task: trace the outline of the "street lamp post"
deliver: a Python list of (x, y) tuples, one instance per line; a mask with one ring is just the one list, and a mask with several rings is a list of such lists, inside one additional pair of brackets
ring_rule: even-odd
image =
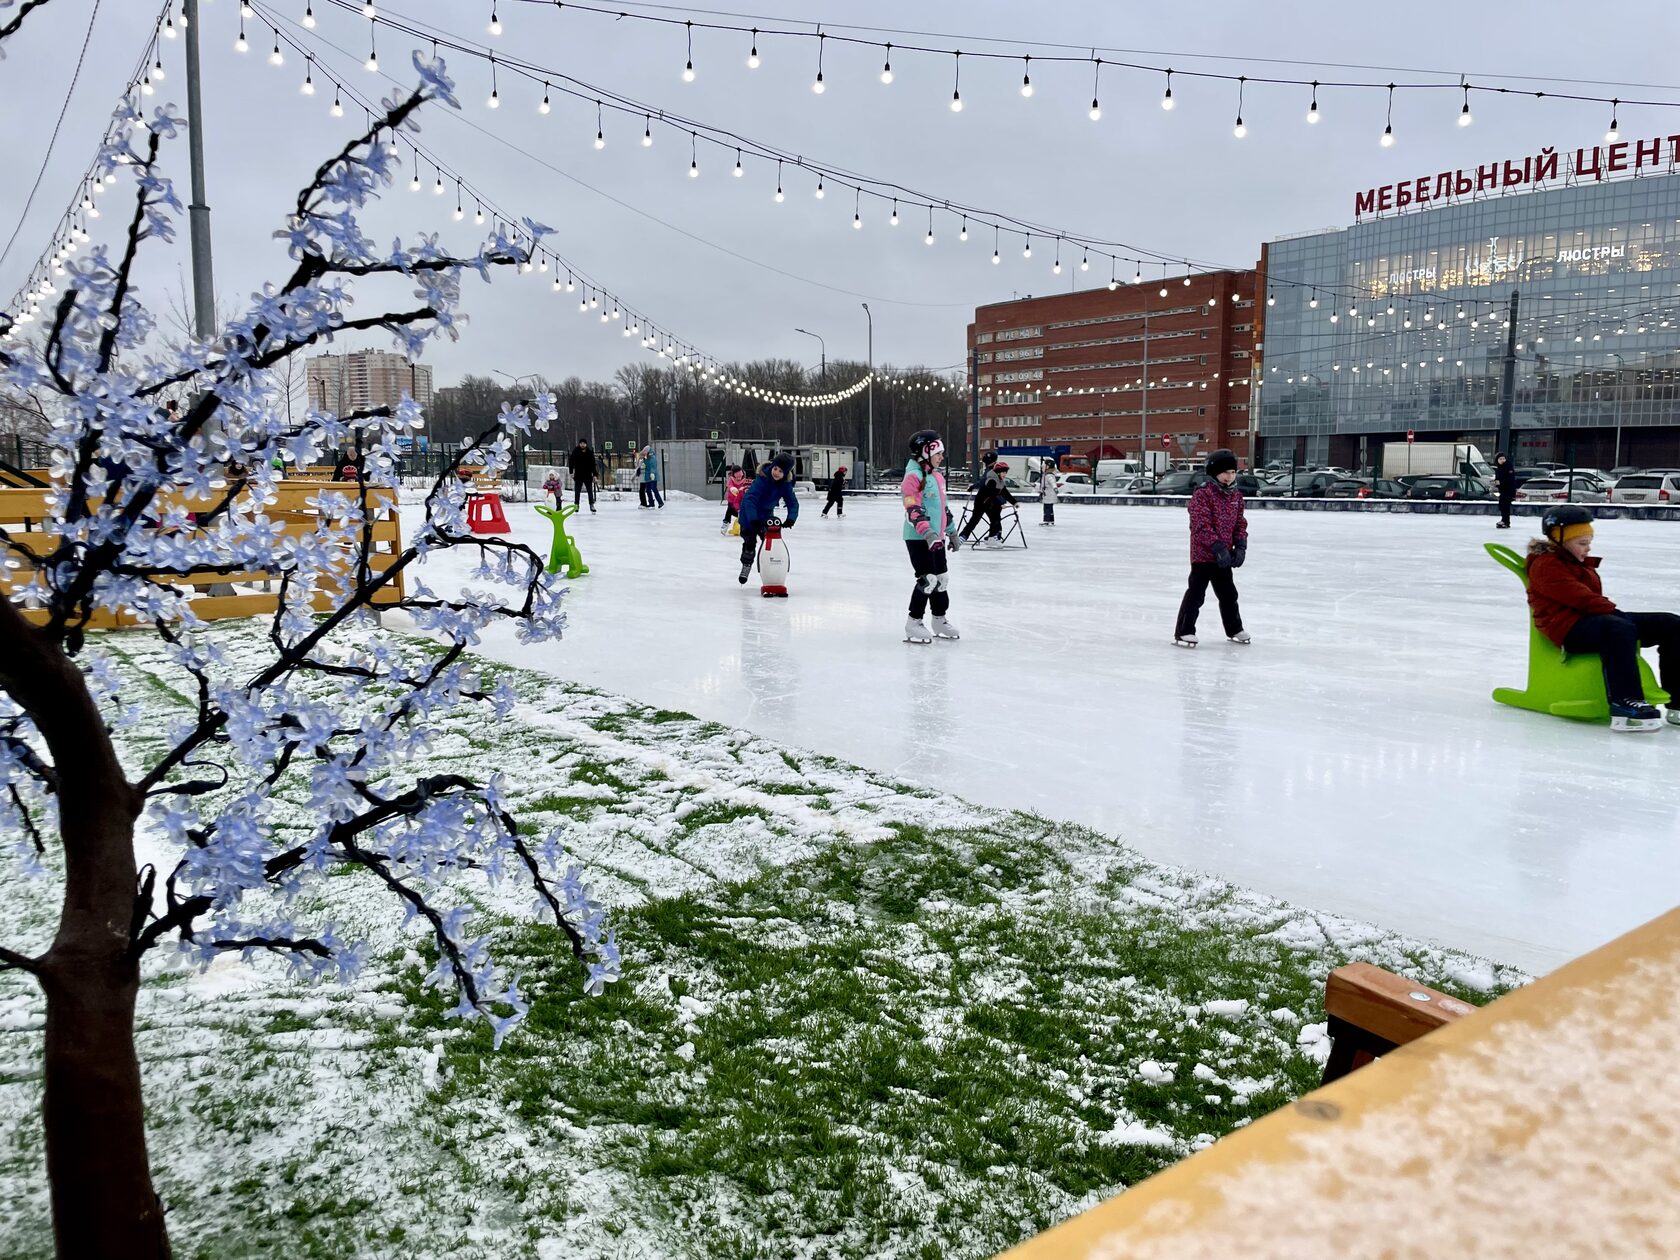
[(868, 373), (867, 396), (867, 447), (865, 461), (866, 476), (872, 476), (875, 470), (873, 444), (873, 367), (872, 344), (872, 315), (868, 303), (864, 301), (861, 305), (868, 321), (867, 355), (866, 364)]
[(1615, 400), (1614, 423), (1615, 427), (1614, 452), (1611, 467), (1620, 467), (1620, 447), (1622, 420), (1621, 393), (1622, 382), (1621, 378), (1625, 370), (1625, 361), (1622, 355), (1615, 352), (1607, 352), (1608, 356), (1617, 359), (1619, 367), (1615, 384)]
[[(796, 327), (794, 331), (814, 338), (819, 341), (820, 353), (819, 384), (819, 390), (826, 390), (826, 342), (820, 335), (805, 329)], [(795, 407), (795, 418), (794, 447), (798, 446), (797, 417), (797, 407)]]

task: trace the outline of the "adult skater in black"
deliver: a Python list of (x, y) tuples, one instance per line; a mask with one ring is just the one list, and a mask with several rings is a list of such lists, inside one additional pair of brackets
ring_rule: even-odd
[(982, 452), (982, 470), (978, 480), (974, 484), (975, 497), (961, 532), (962, 539), (967, 542), (982, 519), (987, 519), (990, 524), (990, 532), (994, 531), (1001, 535), (1001, 506), (998, 501), (998, 492), (1002, 487), (1001, 477), (996, 475), (997, 456), (995, 451), (987, 450)]
[(598, 466), (596, 457), (587, 440), (580, 440), (568, 457), (567, 468), (573, 480), (574, 506), (578, 506), (580, 498), (586, 492), (591, 513), (596, 511), (596, 482)]
[(1513, 466), (1505, 453), (1501, 452), (1496, 455), (1494, 471), (1499, 508), (1501, 519), (1496, 528), (1511, 528), (1511, 508), (1517, 487)]
[(822, 518), (826, 518), (830, 508), (834, 508), (838, 516), (844, 517), (843, 507), (847, 468), (841, 465), (829, 481), (825, 506), (821, 513)]

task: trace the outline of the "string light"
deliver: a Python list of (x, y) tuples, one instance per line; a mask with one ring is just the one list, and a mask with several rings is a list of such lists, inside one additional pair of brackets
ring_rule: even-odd
[(1469, 86), (1466, 82), (1463, 86), (1463, 104), (1458, 119), (1458, 127), (1469, 127), (1472, 123), (1472, 116), (1468, 96)]
[(161, 61), (161, 53), (159, 53), (155, 64), (150, 72), (150, 76), (153, 80), (160, 81), (166, 77), (165, 71)]
[(445, 186), (441, 178), (441, 171), (434, 167), (435, 180), (434, 187), (434, 195), (442, 196), (445, 192)]
[(862, 224), (860, 211), (861, 203), (861, 190), (854, 189), (854, 217), (852, 226), (856, 230), (861, 230)]
[(784, 194), (782, 186), (782, 160), (778, 159), (777, 166), (777, 184), (774, 196), (774, 201), (780, 203), (784, 201)]
[(340, 96), (340, 90), (335, 82), (335, 94), (333, 103), (330, 110), (331, 117), (342, 117), (344, 112)]
[(1025, 242), (1023, 252), (1023, 259), (1030, 259), (1032, 255), (1031, 237), (1030, 233), (1025, 236)]
[(1247, 129), (1242, 118), (1243, 95), (1246, 82), (1246, 76), (1239, 76), (1239, 98), (1237, 112), (1233, 132), (1234, 137), (1242, 140), (1247, 134)]
[(744, 169), (742, 163), (741, 149), (737, 148), (737, 160), (733, 169), (733, 173), (736, 178), (740, 178), (744, 176)]
[(819, 95), (823, 94), (825, 90), (823, 71), (823, 58), (826, 35), (819, 35), (817, 67), (816, 77), (812, 85), (812, 93)]
[(968, 239), (968, 231), (966, 221), (966, 215), (962, 215), (961, 226), (958, 238), (960, 242), (966, 242)]
[(464, 210), (462, 204), (462, 190), (460, 180), (457, 178), (457, 203), (453, 216), (455, 221), (459, 222), (464, 219)]
[(933, 211), (930, 205), (928, 215), (928, 227), (924, 243), (930, 247), (935, 243), (935, 239), (933, 229)]
[(820, 174), (814, 193), (816, 199), (824, 199), (825, 195), (825, 188), (823, 178)]
[(753, 28), (752, 35), (752, 44), (746, 64), (751, 69), (757, 69), (761, 63), (756, 43), (756, 37), (758, 33), (757, 28)]
[(1174, 101), (1171, 84), (1172, 69), (1168, 68), (1165, 72), (1166, 78), (1166, 87), (1161, 103), (1161, 108), (1165, 111), (1171, 111), (1174, 107)]
[(481, 204), (476, 207), (475, 220), (474, 218), (475, 225), (483, 225), (485, 221), (485, 215)]
[(999, 230), (994, 224), (994, 249), (991, 261), (995, 265), (999, 265), (1001, 261), (999, 249)]
[(1062, 270), (1059, 257), (1060, 239), (1058, 237), (1055, 249), (1054, 263), (1052, 268), (1053, 274), (1060, 275)]
[(166, 17), (162, 32), (165, 38), (173, 40), (177, 38), (177, 31), (174, 20), (172, 9), (166, 11)]
[(595, 150), (603, 150), (606, 144), (604, 133), (604, 124), (601, 106), (601, 102), (597, 100), (597, 132), (594, 143)]
[(1024, 98), (1030, 98), (1034, 91), (1030, 77), (1030, 56), (1023, 56), (1024, 71), (1020, 93)]
[[(550, 91), (550, 85), (545, 80), (543, 85), (544, 91), (543, 96), (539, 104), (538, 109), (539, 114), (546, 115), (551, 112)], [(599, 101), (598, 103), (598, 113), (599, 111)]]
[(1312, 97), (1306, 119), (1309, 124), (1317, 124), (1320, 119), (1320, 113), (1318, 103), (1316, 98), (1319, 82), (1315, 80), (1312, 84)]
[(379, 67), (376, 49), (376, 39), (377, 23), (373, 22), (369, 26), (370, 46), (369, 53), (364, 63), (364, 69), (370, 72), (377, 72)]
[(248, 50), (248, 43), (244, 27), (244, 20), (242, 15), (240, 21), (240, 25), (238, 35), (234, 44), (234, 47), (237, 52), (243, 53)]
[(1089, 272), (1089, 264), (1088, 253), (1082, 250), (1082, 257), (1080, 267), (1081, 272)]
[(364, 0), (363, 9), (363, 15), (370, 20), (376, 20), (376, 8), (373, 0)]
[(276, 66), (284, 65), (284, 56), (281, 50), (279, 40), (279, 34), (277, 28), (273, 31), (274, 39), (273, 47), (268, 59), (269, 64)]
[(1606, 143), (1615, 143), (1619, 138), (1619, 131), (1617, 115), (1619, 111), (1619, 98), (1613, 98), (1612, 103), (1612, 117), (1605, 138)]
[(489, 33), (493, 36), (501, 36), (503, 28), (498, 15), (496, 3), (492, 2), (492, 9), (488, 29)]
[(645, 121), (644, 132), (641, 143), (643, 147), (651, 147), (653, 143), (653, 137), (651, 131), (651, 118), (648, 114), (643, 117)]
[(695, 133), (691, 131), (691, 164), (688, 173), (690, 178), (697, 178), (700, 172), (697, 162), (697, 141)]
[(301, 21), (303, 26), (307, 29), (315, 29), (317, 23), (313, 12), (312, 3), (306, 3), (306, 9)]
[(961, 112), (963, 106), (960, 94), (960, 63), (961, 51), (954, 52), (954, 88), (950, 106), (951, 112)]
[(890, 56), (892, 45), (888, 42), (885, 46), (885, 60), (880, 76), (880, 83), (885, 84), (891, 84), (894, 77), (890, 60)]
[(498, 109), (500, 104), (497, 77), (496, 62), (492, 56), (490, 62), (492, 77), (492, 91), (487, 103), (489, 109)]
[(1387, 121), (1380, 142), (1383, 147), (1392, 147), (1394, 140), (1392, 124), (1392, 109), (1395, 84), (1389, 83), (1388, 90)]
[(695, 72), (692, 57), (692, 20), (686, 22), (687, 32), (687, 60), (681, 78), (686, 82), (693, 82), (695, 78)]
[(892, 202), (892, 209), (889, 221), (890, 225), (895, 227), (899, 225), (898, 201), (895, 197)]
[(1101, 58), (1096, 58), (1094, 70), (1093, 89), (1093, 98), (1088, 117), (1093, 121), (1098, 121), (1101, 117), (1101, 110), (1099, 101), (1100, 89), (1100, 74), (1103, 62)]

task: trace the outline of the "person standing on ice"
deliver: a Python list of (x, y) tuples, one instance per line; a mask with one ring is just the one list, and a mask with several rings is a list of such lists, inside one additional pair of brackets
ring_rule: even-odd
[(1511, 528), (1511, 509), (1517, 487), (1513, 465), (1503, 451), (1496, 455), (1494, 472), (1499, 509), (1501, 520), (1495, 527), (1505, 529)]
[(784, 510), (781, 516), (783, 528), (791, 528), (797, 519), (799, 507), (793, 484), (794, 459), (791, 454), (781, 452), (768, 462), (743, 495), (739, 511), (742, 542), (741, 565), (738, 582), (743, 585), (748, 581), (756, 554), (767, 523), (780, 507)]
[(1233, 451), (1220, 448), (1209, 455), (1204, 468), (1210, 479), (1192, 494), (1188, 507), (1191, 542), (1191, 568), (1188, 587), (1180, 607), (1174, 637), (1177, 647), (1196, 648), (1196, 623), (1210, 583), (1215, 591), (1225, 633), (1233, 643), (1248, 644), (1252, 639), (1243, 627), (1232, 571), (1244, 563), (1248, 538), (1243, 495), (1234, 486), (1239, 465)]
[(641, 492), (644, 507), (663, 509), (664, 500), (658, 484), (658, 457), (651, 445), (642, 449), (637, 456), (641, 471)]
[(574, 507), (578, 506), (580, 498), (587, 493), (590, 511), (596, 512), (596, 491), (595, 484), (598, 470), (596, 457), (587, 440), (580, 440), (567, 458), (567, 467), (573, 481)]
[(1666, 711), (1666, 723), (1680, 727), (1680, 617), (1670, 613), (1624, 612), (1603, 595), (1598, 571), (1599, 559), (1590, 554), (1594, 532), (1591, 511), (1579, 505), (1564, 504), (1548, 508), (1542, 519), (1543, 538), (1531, 540), (1528, 550), (1528, 600), (1537, 630), (1567, 653), (1599, 655), (1613, 729), (1620, 731), (1659, 730), (1664, 717), (1645, 700), (1638, 660), (1641, 645), (1658, 648), (1660, 685), (1676, 699)]
[(828, 485), (827, 500), (821, 514), (823, 518), (827, 517), (830, 508), (836, 509), (838, 516), (843, 517), (844, 513), (843, 504), (847, 470), (846, 466), (841, 466), (835, 472)]
[(1040, 482), (1040, 497), (1043, 513), (1042, 525), (1055, 526), (1055, 508), (1058, 501), (1059, 487), (1055, 465), (1047, 460), (1042, 467)]
[[(929, 644), (936, 638), (956, 640), (962, 637), (946, 616), (949, 607), (947, 549), (957, 550), (961, 541), (948, 506), (945, 478), (940, 469), (945, 451), (939, 435), (933, 430), (921, 430), (910, 438), (910, 456), (900, 488), (905, 511), (903, 535), (915, 575), (904, 639), (906, 643)], [(933, 613), (931, 632), (922, 620), (930, 602)]]
[(720, 532), (727, 533), (731, 522), (738, 517), (742, 498), (750, 483), (742, 468), (738, 465), (730, 465), (727, 470), (724, 488), (724, 495), (726, 507)]

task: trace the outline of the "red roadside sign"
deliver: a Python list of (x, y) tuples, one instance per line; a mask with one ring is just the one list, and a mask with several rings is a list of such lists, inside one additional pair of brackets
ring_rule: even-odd
[(1406, 442), (1411, 443), (1415, 441), (1415, 430), (1408, 429), (1406, 437)]

